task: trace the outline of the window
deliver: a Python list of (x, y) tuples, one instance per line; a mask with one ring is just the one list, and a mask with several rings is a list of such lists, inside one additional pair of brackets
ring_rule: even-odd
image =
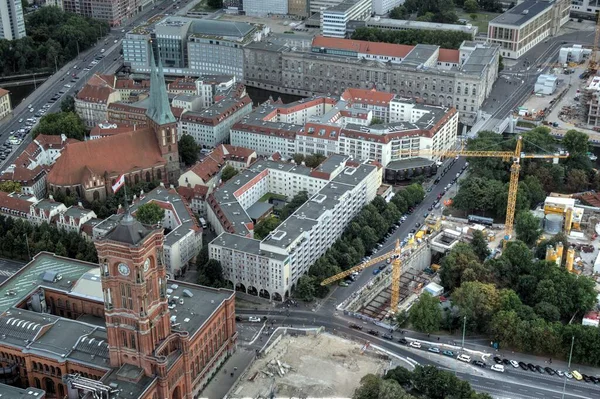
[(122, 343), (124, 347), (129, 347), (128, 344), (127, 333), (125, 331), (121, 331), (121, 337)]

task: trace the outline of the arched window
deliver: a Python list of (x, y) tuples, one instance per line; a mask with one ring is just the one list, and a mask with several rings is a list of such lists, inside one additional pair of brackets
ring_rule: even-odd
[(172, 151), (171, 146), (170, 144), (168, 147), (168, 152), (171, 152)]
[(139, 183), (139, 176), (137, 173), (134, 177), (134, 181), (136, 185), (137, 184)]
[(55, 388), (55, 384), (53, 380), (49, 378), (46, 378), (45, 380), (46, 392), (50, 395), (54, 394), (56, 392)]
[(66, 188), (65, 192), (66, 196), (70, 196), (71, 192), (70, 188)]
[(41, 384), (39, 379), (38, 378), (34, 378), (34, 381), (36, 388), (41, 389)]

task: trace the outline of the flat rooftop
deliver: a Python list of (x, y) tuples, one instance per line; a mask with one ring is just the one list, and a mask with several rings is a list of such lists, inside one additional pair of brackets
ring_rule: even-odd
[(45, 391), (35, 388), (19, 388), (4, 384), (0, 384), (0, 398), (13, 399), (38, 399), (45, 395)]
[(436, 161), (424, 158), (416, 157), (417, 158), (412, 158), (404, 160), (395, 161), (389, 162), (385, 169), (397, 170), (396, 171), (416, 168), (429, 166), (435, 163)]
[(386, 27), (401, 29), (410, 29), (433, 30), (442, 30), (455, 31), (473, 34), (477, 31), (477, 27), (473, 26), (456, 24), (445, 24), (430, 22), (407, 20), (399, 20), (388, 18), (372, 18), (366, 21), (366, 26), (371, 26)]
[(525, 1), (493, 19), (489, 24), (508, 25), (518, 27), (524, 25), (544, 11), (552, 7), (553, 2), (540, 0), (525, 0)]

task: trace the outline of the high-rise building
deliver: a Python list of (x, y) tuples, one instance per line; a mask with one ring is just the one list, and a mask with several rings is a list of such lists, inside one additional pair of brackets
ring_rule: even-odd
[(11, 40), (19, 39), (26, 36), (26, 32), (24, 20), (21, 0), (0, 0), (0, 38)]

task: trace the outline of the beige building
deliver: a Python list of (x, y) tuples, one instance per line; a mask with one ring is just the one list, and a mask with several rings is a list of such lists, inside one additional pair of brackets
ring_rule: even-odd
[(501, 56), (516, 60), (537, 44), (556, 34), (562, 25), (568, 21), (571, 7), (571, 0), (526, 0), (490, 21), (488, 28), (488, 42), (499, 45)]
[(121, 101), (121, 92), (115, 88), (116, 78), (112, 75), (101, 75), (95, 74), (77, 94), (74, 99), (75, 103), (75, 111), (89, 128), (108, 120), (108, 105), (115, 102)]
[(12, 113), (12, 110), (10, 98), (10, 94), (7, 90), (0, 88), (0, 120), (3, 119)]
[(309, 0), (288, 0), (288, 14), (290, 15), (297, 16), (303, 18), (308, 17), (309, 4)]
[(498, 75), (499, 50), (497, 46), (465, 41), (458, 50), (440, 48), (436, 46), (419, 44), (414, 46), (371, 42), (316, 36), (308, 50), (294, 49), (266, 41), (253, 43), (245, 48), (245, 84), (249, 86), (290, 94), (309, 97), (322, 94), (340, 94), (348, 88), (374, 89), (400, 95), (404, 97), (421, 99), (426, 104), (453, 107), (459, 111), (462, 122), (471, 125), (475, 122), (478, 109), (488, 96)]

